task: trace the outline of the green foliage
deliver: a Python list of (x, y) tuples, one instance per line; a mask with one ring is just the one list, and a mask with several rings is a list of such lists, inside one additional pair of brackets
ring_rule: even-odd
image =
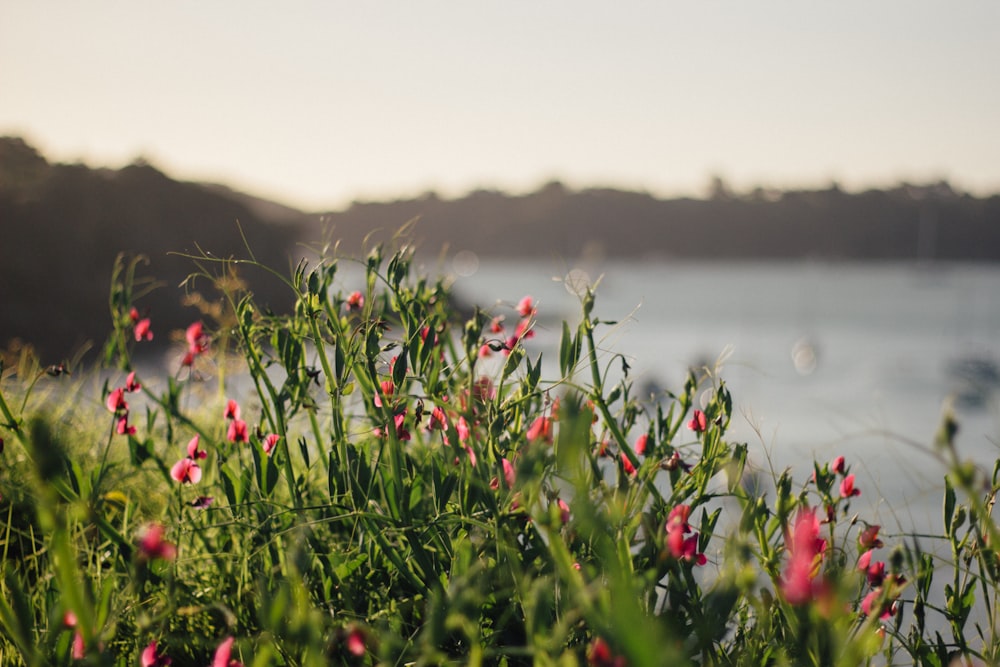
[[(594, 291), (583, 292), (580, 322), (562, 322), (556, 379), (530, 342), (536, 314), (532, 303), (459, 316), (444, 283), (413, 276), (408, 248), (386, 255), (379, 245), (362, 261), (364, 280), (341, 286), (335, 256), (299, 264), (282, 282), (295, 298), (289, 314), (274, 314), (234, 284), (214, 323), (190, 327), (173, 378), (115, 376), (57, 413), (44, 386), (68, 380), (33, 369), (4, 370), (0, 387), (0, 433), (7, 441), (0, 481), (4, 510), (0, 650), (3, 664), (135, 664), (150, 645), (178, 665), (206, 665), (220, 646), (245, 665), (412, 664), (663, 665), (847, 665), (903, 662), (946, 666), (956, 657), (999, 662), (997, 525), (992, 517), (1000, 465), (987, 477), (958, 459), (947, 423), (937, 445), (949, 467), (941, 542), (951, 550), (949, 560), (926, 553), (916, 536), (883, 545), (876, 527), (849, 516), (850, 462), (815, 464), (813, 479), (796, 481), (786, 470), (765, 494), (747, 471), (748, 445), (726, 439), (733, 406), (727, 385), (711, 372), (690, 375), (681, 391), (642, 402), (633, 393), (628, 363), (597, 350)], [(117, 263), (111, 301), (114, 333), (106, 350), (107, 366), (134, 371), (134, 263)], [(231, 266), (206, 256), (195, 258), (205, 277), (222, 283)], [(206, 390), (203, 368), (219, 372), (217, 392)], [(501, 331), (498, 316), (517, 314), (518, 328)], [(233, 356), (243, 360), (242, 372), (228, 369)]]

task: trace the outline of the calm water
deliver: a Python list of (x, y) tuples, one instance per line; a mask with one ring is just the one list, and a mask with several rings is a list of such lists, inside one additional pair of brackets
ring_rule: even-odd
[[(530, 293), (539, 301), (541, 333), (532, 343), (536, 352), (558, 345), (559, 318), (579, 321), (579, 303), (564, 278), (572, 269), (583, 270), (592, 282), (600, 278), (595, 315), (620, 324), (604, 328), (603, 350), (627, 354), (636, 386), (680, 389), (689, 366), (712, 365), (721, 354), (729, 354), (720, 372), (732, 390), (736, 411), (730, 439), (749, 442), (754, 465), (763, 470), (793, 467), (801, 480), (808, 476), (813, 456), (822, 461), (843, 453), (858, 475), (863, 494), (856, 506), (868, 520), (881, 521), (886, 528), (923, 529), (939, 525), (943, 468), (928, 453), (945, 404), (952, 401), (961, 426), (958, 438), (959, 454), (989, 468), (1000, 455), (1000, 394), (988, 374), (1000, 365), (1000, 267), (985, 265), (934, 266), (838, 264), (714, 264), (613, 262), (579, 267), (558, 263), (481, 263), (472, 275), (456, 276), (457, 295), (485, 306), (502, 299), (509, 304)], [(978, 381), (949, 367), (960, 360), (973, 360)], [(466, 275), (474, 265), (457, 267)]]

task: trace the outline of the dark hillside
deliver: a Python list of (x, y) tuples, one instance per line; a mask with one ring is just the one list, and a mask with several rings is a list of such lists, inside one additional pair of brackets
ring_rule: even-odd
[[(19, 139), (0, 139), (0, 347), (15, 337), (33, 343), (48, 360), (69, 357), (87, 340), (101, 345), (109, 333), (108, 294), (114, 258), (121, 252), (145, 255), (150, 259), (142, 274), (161, 280), (165, 285), (137, 303), (138, 308), (148, 311), (157, 334), (149, 348), (168, 344), (170, 330), (182, 327), (199, 316), (197, 311), (180, 303), (183, 292), (175, 288), (195, 268), (191, 260), (175, 256), (170, 252), (196, 252), (199, 247), (219, 257), (247, 257), (236, 223), (240, 223), (259, 260), (276, 267), (286, 267), (294, 234), (286, 227), (276, 227), (255, 216), (242, 204), (196, 184), (175, 182), (149, 165), (135, 164), (116, 171), (91, 169), (81, 165), (50, 164)], [(244, 277), (263, 300), (279, 308), (291, 301), (272, 281), (246, 273)]]

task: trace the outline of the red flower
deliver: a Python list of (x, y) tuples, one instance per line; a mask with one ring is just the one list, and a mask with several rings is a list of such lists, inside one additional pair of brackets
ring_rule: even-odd
[(176, 481), (182, 484), (195, 484), (199, 482), (202, 476), (202, 471), (199, 465), (192, 459), (186, 457), (177, 462), (171, 469), (170, 475)]
[(153, 333), (151, 329), (151, 322), (149, 318), (144, 318), (135, 323), (134, 330), (134, 336), (137, 343), (144, 340), (148, 341), (153, 339)]
[(149, 560), (158, 558), (166, 560), (173, 560), (176, 556), (177, 550), (175, 545), (163, 539), (164, 535), (165, 529), (161, 524), (153, 523), (148, 526), (141, 537), (138, 545), (140, 556), (145, 559)]
[(238, 403), (233, 399), (228, 399), (224, 414), (224, 418), (229, 419), (240, 419), (241, 412)]
[(135, 307), (131, 307), (129, 314), (129, 318), (133, 324), (140, 319), (140, 315), (138, 311)]
[(211, 667), (243, 667), (242, 663), (235, 659), (231, 658), (232, 646), (234, 642), (234, 637), (229, 637), (218, 646), (214, 655)]
[[(882, 597), (883, 591), (882, 587), (877, 587), (866, 595), (861, 604), (861, 611), (867, 616), (873, 614), (873, 605)], [(882, 601), (874, 612), (879, 614), (880, 619), (884, 620), (892, 617), (897, 610), (897, 606), (894, 600), (887, 599)]]
[(270, 456), (280, 439), (280, 436), (276, 434), (270, 434), (265, 437), (263, 443), (263, 448), (266, 455)]
[(635, 467), (627, 456), (623, 455), (620, 458), (624, 470), (628, 475), (632, 476), (636, 475), (637, 472)]
[(159, 653), (157, 642), (155, 640), (150, 642), (142, 652), (140, 661), (142, 667), (167, 667), (172, 664), (172, 660), (168, 657)]
[(348, 297), (345, 303), (348, 312), (352, 312), (359, 311), (363, 308), (365, 299), (360, 291), (353, 291)]
[(503, 470), (504, 478), (508, 488), (513, 488), (516, 480), (516, 472), (512, 463), (506, 458), (502, 458), (501, 462)]
[(637, 439), (634, 447), (635, 453), (639, 455), (645, 455), (648, 445), (650, 439), (648, 434), (642, 434)]
[(552, 423), (550, 418), (543, 416), (539, 416), (532, 423), (527, 432), (527, 439), (532, 442), (540, 439), (548, 443), (552, 443)]
[(247, 425), (245, 421), (238, 419), (233, 419), (230, 423), (227, 430), (227, 439), (231, 442), (248, 442), (248, 434)]
[(504, 318), (503, 316), (495, 316), (491, 321), (490, 325), (490, 329), (491, 333), (496, 334), (501, 334), (504, 330), (503, 322)]
[(593, 641), (587, 653), (587, 663), (592, 667), (626, 667), (627, 663), (623, 656), (614, 656), (606, 641), (600, 637), (596, 637)]
[(854, 488), (854, 482), (855, 476), (851, 474), (845, 477), (841, 482), (840, 487), (840, 493), (843, 498), (848, 498), (861, 495), (861, 490)]
[(866, 577), (869, 585), (876, 588), (882, 585), (886, 576), (885, 570), (886, 566), (885, 562), (877, 561), (869, 566), (866, 571)]
[(707, 428), (707, 416), (700, 410), (695, 409), (693, 417), (687, 424), (688, 429), (699, 433), (704, 432)]
[(471, 431), (468, 424), (464, 417), (459, 417), (459, 418), (456, 424), (456, 429), (460, 443), (469, 439)]

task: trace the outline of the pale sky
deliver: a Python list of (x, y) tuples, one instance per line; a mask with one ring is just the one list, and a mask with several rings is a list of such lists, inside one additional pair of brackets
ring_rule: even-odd
[(916, 0), (628, 2), (480, 1), (385, 2), (202, 0), (0, 0), (0, 134), (23, 135), (51, 159), (117, 167), (142, 156), (175, 178), (216, 181), (312, 210), (342, 207), (352, 200), (411, 196), (430, 190), (452, 197), (478, 187), (528, 191), (555, 177), (574, 187), (610, 185), (663, 195), (704, 194), (711, 175), (720, 174), (738, 190), (754, 187), (824, 187), (835, 180), (848, 189), (947, 179), (957, 188), (980, 194), (1000, 191), (1000, 1), (931, 2)]

